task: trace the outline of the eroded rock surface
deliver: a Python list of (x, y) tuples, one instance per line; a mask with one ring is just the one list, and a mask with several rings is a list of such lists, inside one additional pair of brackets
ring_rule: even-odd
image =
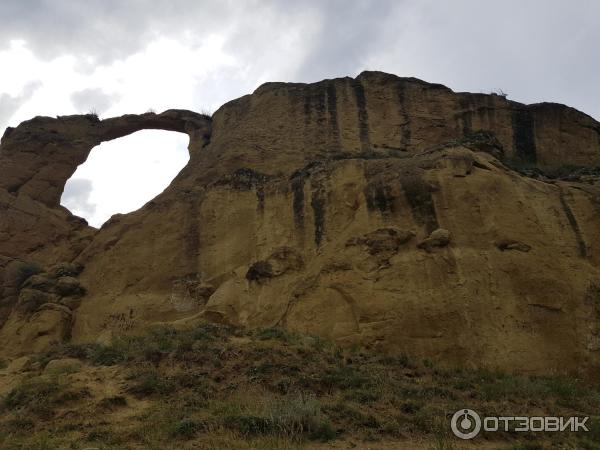
[[(2, 354), (21, 355), (62, 340), (101, 341), (163, 322), (183, 326), (206, 319), (248, 327), (279, 326), (334, 338), (344, 344), (364, 342), (390, 353), (407, 353), (453, 364), (482, 365), (523, 372), (579, 372), (587, 374), (600, 372), (600, 287), (600, 193), (596, 168), (600, 165), (600, 123), (579, 111), (557, 104), (523, 105), (495, 95), (456, 93), (445, 87), (377, 72), (365, 72), (355, 79), (345, 78), (310, 84), (267, 83), (251, 94), (223, 105), (211, 118), (179, 110), (102, 120), (89, 116), (32, 119), (5, 133), (0, 146), (0, 310)], [(190, 162), (163, 193), (132, 214), (115, 216), (97, 231), (58, 205), (65, 183), (96, 144), (145, 128), (156, 128), (186, 132), (190, 137)], [(42, 290), (44, 274), (19, 275), (22, 264), (37, 264), (55, 283)], [(85, 268), (80, 272), (51, 268), (64, 261)]]

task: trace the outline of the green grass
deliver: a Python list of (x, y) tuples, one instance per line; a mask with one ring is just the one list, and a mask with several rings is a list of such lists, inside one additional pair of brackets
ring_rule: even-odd
[(288, 395), (281, 398), (265, 394), (255, 402), (245, 402), (214, 409), (213, 414), (217, 419), (219, 425), (229, 430), (237, 432), (244, 436), (261, 435), (272, 435), (285, 437), (291, 440), (300, 441), (304, 439), (327, 441), (333, 439), (336, 434), (332, 424), (323, 412), (320, 401), (313, 396), (299, 395)]
[(167, 395), (172, 393), (176, 390), (177, 386), (173, 379), (160, 373), (160, 372), (155, 369), (141, 369), (143, 370), (133, 372), (129, 377), (132, 381), (129, 387), (128, 392), (138, 396), (163, 395)]
[(266, 328), (257, 330), (254, 334), (255, 337), (260, 340), (278, 340), (284, 342), (290, 343), (299, 342), (300, 336), (296, 334), (280, 328)]
[(108, 345), (95, 343), (85, 344), (65, 344), (57, 346), (51, 350), (36, 356), (36, 360), (43, 366), (52, 359), (67, 357), (77, 358), (88, 361), (95, 365), (115, 365), (136, 362), (150, 362), (157, 363), (164, 358), (174, 355), (181, 355), (191, 351), (191, 347), (195, 342), (208, 344), (222, 343), (229, 335), (229, 329), (210, 324), (206, 324), (191, 330), (179, 331), (166, 327), (154, 328), (145, 335), (141, 336), (125, 336), (116, 338)]
[(64, 378), (54, 374), (52, 376), (44, 375), (25, 379), (5, 396), (1, 402), (2, 410), (7, 411), (14, 411), (30, 413), (43, 418), (51, 418), (53, 415), (57, 406), (73, 401), (77, 400), (89, 394), (86, 390), (76, 390), (69, 388)]

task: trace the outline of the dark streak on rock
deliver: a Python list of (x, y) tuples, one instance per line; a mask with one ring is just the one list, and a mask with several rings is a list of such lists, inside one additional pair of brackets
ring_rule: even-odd
[(223, 177), (216, 182), (216, 185), (221, 186), (228, 186), (237, 190), (250, 190), (263, 185), (270, 177), (267, 175), (249, 168), (239, 168), (231, 174)]
[(315, 237), (315, 243), (318, 248), (321, 244), (325, 229), (326, 196), (325, 191), (321, 185), (315, 188), (317, 189), (313, 189), (311, 199), (311, 206), (313, 210), (314, 219)]
[(304, 97), (304, 122), (305, 128), (308, 128), (310, 124), (311, 118), (311, 96), (307, 93)]
[(326, 106), (328, 101), (328, 91), (326, 86), (320, 83), (307, 89), (304, 95), (304, 122), (306, 133), (315, 136), (320, 141), (326, 141), (330, 132), (328, 110), (328, 106)]
[(400, 107), (400, 113), (402, 117), (403, 123), (401, 126), (401, 135), (400, 148), (403, 150), (407, 150), (410, 144), (411, 137), (410, 116), (408, 112), (406, 91), (407, 83), (401, 80), (397, 85), (397, 91), (398, 99)]
[(365, 188), (364, 193), (368, 210), (373, 211), (377, 210), (385, 215), (390, 214), (394, 212), (394, 201), (395, 199), (391, 191), (391, 187), (381, 182), (368, 183)]
[(304, 230), (304, 190), (305, 178), (302, 176), (297, 176), (292, 178), (291, 182), (291, 186), (293, 195), (293, 207), (294, 221), (296, 229), (300, 230)]
[(526, 163), (537, 163), (535, 136), (534, 133), (534, 119), (532, 114), (530, 111), (523, 109), (513, 111), (512, 121), (513, 135), (513, 139), (516, 155), (520, 160)]
[(462, 95), (459, 99), (459, 105), (461, 109), (460, 119), (462, 123), (462, 134), (465, 136), (472, 132), (472, 115), (473, 113), (471, 109), (471, 105), (469, 99)]
[(257, 203), (257, 210), (261, 215), (264, 211), (265, 194), (264, 187), (265, 182), (271, 177), (265, 174), (261, 173), (249, 168), (240, 168), (231, 174), (224, 177), (217, 181), (215, 185), (227, 186), (237, 190), (248, 191), (253, 189), (256, 191)]
[(200, 247), (199, 224), (199, 203), (202, 201), (192, 194), (188, 194), (186, 199), (188, 204), (188, 208), (184, 239), (185, 245), (185, 255), (186, 267), (188, 269), (197, 267), (197, 260)]
[(360, 80), (353, 80), (352, 87), (354, 91), (357, 107), (358, 115), (359, 135), (362, 149), (367, 151), (370, 147), (370, 142), (368, 120), (368, 114), (366, 106), (366, 101), (364, 88)]
[(430, 233), (439, 227), (438, 221), (432, 194), (433, 188), (418, 175), (411, 174), (405, 175), (402, 179), (402, 187), (407, 201), (410, 207), (416, 222), (420, 225), (425, 227), (427, 233)]
[(579, 254), (582, 258), (587, 256), (587, 246), (575, 217), (567, 201), (565, 192), (562, 189), (559, 196), (561, 204), (572, 230), (573, 230), (577, 243)]
[(329, 124), (330, 136), (334, 143), (337, 149), (340, 145), (339, 140), (339, 126), (337, 112), (337, 96), (335, 83), (332, 81), (327, 84), (326, 94), (327, 92), (327, 109), (329, 117)]
[(264, 184), (260, 184), (256, 189), (257, 203), (257, 211), (261, 216), (264, 212), (265, 198)]

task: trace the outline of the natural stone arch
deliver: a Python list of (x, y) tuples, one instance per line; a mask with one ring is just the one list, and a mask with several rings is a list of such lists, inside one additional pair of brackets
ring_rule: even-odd
[(71, 178), (66, 182), (61, 198), (61, 205), (69, 210), (71, 214), (85, 219), (90, 226), (98, 229), (113, 216), (127, 214), (138, 210), (151, 201), (156, 201), (158, 196), (166, 190), (189, 163), (190, 157), (188, 149), (189, 138), (187, 134), (175, 131), (155, 130), (144, 129), (113, 140), (103, 142), (92, 149), (85, 162), (79, 165)]
[(154, 129), (186, 133), (190, 138), (189, 148), (190, 154), (207, 144), (211, 130), (211, 119), (205, 115), (185, 110), (168, 110), (160, 114), (148, 113), (137, 115), (129, 115), (101, 120), (95, 115), (60, 116), (56, 118), (44, 117), (37, 117), (23, 123), (16, 128), (7, 128), (0, 144), (0, 187), (14, 195), (26, 195), (52, 208), (58, 207), (66, 183), (78, 166), (84, 162), (93, 148), (101, 143), (125, 136), (141, 130)]

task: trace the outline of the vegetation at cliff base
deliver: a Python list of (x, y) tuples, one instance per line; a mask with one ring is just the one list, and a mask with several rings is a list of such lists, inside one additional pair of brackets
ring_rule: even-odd
[[(110, 345), (93, 344), (63, 345), (31, 358), (16, 384), (0, 399), (0, 449), (197, 449), (218, 449), (387, 448), (459, 449), (465, 444), (451, 435), (449, 423), (452, 413), (467, 406), (483, 415), (538, 415), (591, 416), (589, 433), (484, 433), (476, 439), (490, 448), (538, 449), (545, 448), (600, 449), (600, 391), (573, 378), (516, 376), (494, 371), (444, 368), (431, 361), (416, 361), (405, 355), (385, 356), (366, 347), (343, 348), (321, 338), (274, 329), (247, 331), (211, 324), (202, 324), (186, 331), (160, 327), (142, 336), (116, 338)], [(55, 362), (80, 360), (79, 368)]]

